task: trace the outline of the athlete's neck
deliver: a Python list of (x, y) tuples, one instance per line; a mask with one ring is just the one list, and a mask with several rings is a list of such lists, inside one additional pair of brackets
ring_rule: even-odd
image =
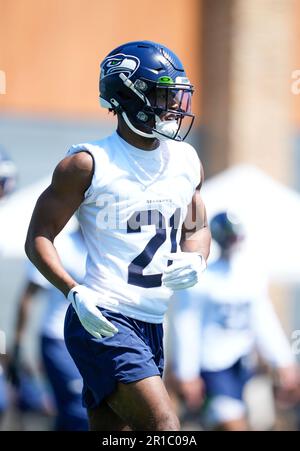
[(127, 126), (124, 122), (124, 121), (119, 119), (118, 122), (117, 132), (120, 136), (122, 138), (129, 144), (135, 147), (145, 151), (149, 151), (154, 150), (159, 147), (160, 143), (158, 139), (156, 138), (145, 138), (141, 136), (138, 135), (131, 130)]

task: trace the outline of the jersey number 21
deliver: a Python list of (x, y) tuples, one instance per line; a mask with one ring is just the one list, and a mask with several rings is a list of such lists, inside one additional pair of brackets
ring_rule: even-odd
[[(156, 234), (152, 237), (143, 250), (128, 266), (128, 283), (137, 286), (147, 288), (157, 287), (161, 286), (161, 282), (162, 274), (144, 275), (143, 270), (149, 265), (158, 249), (166, 240), (167, 236), (166, 231), (166, 218), (157, 210), (144, 210), (146, 211), (135, 212), (127, 222), (127, 233), (141, 233), (141, 226), (150, 225), (155, 225), (156, 229)], [(178, 207), (168, 221), (171, 228), (170, 238), (171, 242), (171, 252), (174, 253), (177, 251), (177, 243), (176, 238), (178, 226), (180, 219), (180, 210)], [(168, 261), (168, 265), (172, 262)]]

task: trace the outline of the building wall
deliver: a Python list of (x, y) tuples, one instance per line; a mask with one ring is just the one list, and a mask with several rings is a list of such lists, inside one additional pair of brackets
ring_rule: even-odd
[[(172, 48), (182, 59), (193, 83), (199, 84), (199, 63), (200, 42), (198, 38), (200, 23), (200, 0), (156, 0), (146, 3), (135, 0), (87, 0), (10, 0), (0, 0), (0, 70), (5, 71), (7, 87), (6, 94), (0, 97), (2, 111), (66, 114), (100, 114), (97, 100), (98, 90), (99, 63), (108, 52), (123, 42), (144, 39), (159, 41)], [(199, 89), (195, 96), (195, 106), (199, 105)]]
[[(295, 0), (295, 10), (294, 19), (292, 25), (292, 30), (294, 35), (293, 58), (293, 63), (292, 72), (298, 71), (297, 75), (297, 79), (293, 78), (292, 77), (291, 82), (297, 89), (297, 95), (292, 89), (293, 99), (293, 110), (292, 119), (294, 128), (300, 130), (300, 0)], [(294, 84), (296, 80), (296, 85)]]
[(291, 118), (292, 114), (291, 73), (294, 62), (295, 32), (293, 26), (296, 8), (294, 0), (228, 0), (203, 0), (203, 44), (204, 48), (203, 77), (203, 101), (204, 133), (207, 153), (210, 157), (209, 174), (214, 174), (233, 164), (246, 163), (254, 164), (278, 179), (289, 183), (291, 178), (292, 136)]

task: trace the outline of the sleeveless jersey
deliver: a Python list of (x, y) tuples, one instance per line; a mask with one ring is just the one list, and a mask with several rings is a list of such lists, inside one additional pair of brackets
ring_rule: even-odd
[(163, 270), (170, 262), (165, 254), (178, 250), (181, 234), (181, 227), (196, 188), (200, 182), (200, 163), (194, 148), (188, 144), (170, 140), (161, 142), (157, 149), (150, 151), (139, 149), (129, 144), (115, 132), (111, 136), (96, 142), (73, 145), (67, 155), (82, 151), (86, 151), (92, 155), (94, 162), (94, 172), (91, 184), (77, 213), (88, 252), (85, 285), (99, 293), (99, 305), (103, 307), (136, 319), (152, 323), (161, 323), (172, 291), (160, 284)]

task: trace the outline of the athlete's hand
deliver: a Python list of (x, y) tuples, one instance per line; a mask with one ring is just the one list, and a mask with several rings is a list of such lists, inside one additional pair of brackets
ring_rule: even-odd
[(70, 290), (67, 297), (75, 310), (82, 325), (88, 332), (96, 338), (102, 338), (102, 336), (111, 337), (118, 332), (118, 329), (102, 315), (100, 311), (97, 307), (97, 303), (99, 298), (98, 294), (84, 285), (77, 285)]
[(173, 290), (178, 290), (192, 287), (199, 281), (199, 277), (202, 272), (206, 269), (206, 263), (204, 257), (200, 253), (192, 252), (179, 252), (175, 253), (171, 253), (164, 256), (173, 261), (173, 263), (164, 270), (162, 278), (162, 284), (169, 288)]

